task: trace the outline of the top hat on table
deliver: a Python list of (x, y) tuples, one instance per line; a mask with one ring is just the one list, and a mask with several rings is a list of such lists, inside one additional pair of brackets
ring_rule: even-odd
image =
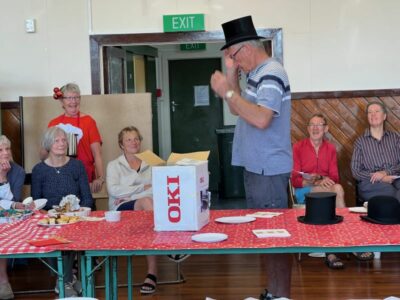
[(305, 216), (299, 216), (298, 221), (306, 224), (321, 225), (335, 224), (341, 222), (344, 217), (336, 215), (335, 209), (336, 207), (336, 193), (326, 192), (315, 192), (313, 193), (307, 193), (305, 196), (305, 201), (306, 205), (305, 208)]
[(258, 36), (255, 28), (251, 16), (246, 16), (241, 18), (235, 19), (222, 24), (223, 29), (226, 42), (226, 44), (220, 49), (223, 50), (233, 45), (244, 41), (261, 39), (264, 37)]
[(368, 200), (368, 215), (359, 216), (364, 220), (370, 222), (384, 225), (393, 224), (400, 224), (400, 203), (395, 197), (389, 196), (375, 196)]

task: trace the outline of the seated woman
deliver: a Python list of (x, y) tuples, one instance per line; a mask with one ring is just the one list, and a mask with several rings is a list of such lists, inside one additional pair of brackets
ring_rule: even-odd
[[(116, 159), (108, 163), (107, 168), (107, 188), (109, 196), (109, 210), (140, 210), (153, 211), (151, 179), (151, 167), (145, 162), (136, 157), (136, 154), (140, 152), (142, 137), (138, 129), (133, 126), (122, 128), (118, 136), (118, 142), (119, 146), (124, 153)], [(157, 277), (157, 265), (155, 256), (147, 256), (148, 269), (147, 272), (148, 274), (140, 290), (142, 294), (147, 294), (154, 293), (156, 289)]]
[[(398, 133), (385, 130), (384, 124), (387, 117), (387, 110), (385, 105), (380, 102), (370, 102), (367, 106), (366, 111), (369, 127), (355, 142), (351, 163), (351, 168), (353, 176), (357, 181), (357, 187), (359, 196), (366, 201), (375, 196), (384, 195), (396, 197), (400, 202), (400, 180), (398, 180), (400, 173), (400, 137)], [(373, 253), (369, 253), (367, 257), (366, 253), (362, 256), (358, 255), (359, 260), (369, 260), (373, 258)]]
[[(64, 196), (72, 194), (80, 199), (80, 206), (87, 207), (91, 207), (93, 203), (92, 197), (86, 172), (82, 162), (76, 159), (66, 156), (68, 144), (65, 131), (57, 127), (50, 127), (45, 132), (42, 139), (42, 146), (49, 154), (45, 160), (35, 165), (32, 171), (32, 185), (31, 194), (34, 199), (46, 198), (48, 201), (44, 209), (51, 209), (53, 205), (58, 205)], [(81, 285), (73, 276), (72, 272), (74, 257), (74, 253), (70, 252), (64, 257), (65, 281), (65, 293), (66, 297), (77, 296), (82, 290)], [(58, 286), (56, 286), (56, 293), (58, 290)], [(51, 263), (55, 263), (54, 259)]]
[[(332, 192), (336, 193), (336, 207), (345, 207), (344, 196), (344, 191), (342, 187), (339, 183), (339, 176), (337, 164), (337, 158), (335, 146), (329, 142), (324, 138), (329, 129), (325, 117), (321, 114), (314, 114), (310, 119), (307, 128), (310, 137), (293, 144), (293, 158), (294, 164), (291, 179), (292, 184), (295, 189), (295, 194), (296, 198), (299, 203), (304, 203), (305, 194), (311, 192)], [(339, 257), (332, 253), (326, 253), (326, 262), (327, 266), (333, 269), (342, 269), (344, 266)]]
[[(0, 137), (0, 209), (34, 209), (34, 204), (26, 206), (21, 203), (21, 194), (25, 176), (25, 172), (22, 167), (12, 161), (11, 144), (10, 140), (6, 136), (2, 135)], [(0, 299), (13, 299), (14, 295), (7, 275), (7, 259), (0, 259)]]

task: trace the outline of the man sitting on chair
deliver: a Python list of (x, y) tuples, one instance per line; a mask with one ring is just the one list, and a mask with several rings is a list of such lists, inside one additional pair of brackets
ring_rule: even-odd
[[(311, 192), (332, 192), (336, 193), (336, 208), (345, 207), (344, 195), (344, 191), (342, 187), (339, 183), (339, 176), (337, 164), (337, 158), (335, 146), (323, 138), (329, 129), (325, 117), (321, 114), (314, 114), (310, 119), (307, 128), (309, 134), (309, 138), (304, 139), (298, 142), (293, 145), (293, 159), (294, 165), (291, 177), (291, 181), (292, 185), (295, 189), (295, 196), (298, 204), (304, 204), (305, 194)], [(326, 263), (330, 268), (337, 269), (343, 268), (344, 266), (340, 259), (333, 253), (326, 253)]]

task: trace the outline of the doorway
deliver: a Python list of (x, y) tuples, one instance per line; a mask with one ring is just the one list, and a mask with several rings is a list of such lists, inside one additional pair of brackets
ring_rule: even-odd
[(183, 153), (209, 150), (210, 152), (208, 168), (210, 173), (209, 189), (214, 192), (218, 191), (220, 175), (220, 167), (218, 155), (218, 144), (217, 140), (216, 129), (223, 127), (223, 115), (222, 100), (214, 95), (216, 94), (211, 90), (209, 83), (211, 75), (215, 70), (221, 70), (221, 58), (204, 58), (202, 59), (192, 59), (170, 60), (168, 64), (169, 82), (171, 134), (171, 148), (172, 152)]

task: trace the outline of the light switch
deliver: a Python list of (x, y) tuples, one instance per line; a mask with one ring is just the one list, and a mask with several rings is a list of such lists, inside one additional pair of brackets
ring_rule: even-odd
[(26, 19), (25, 22), (25, 29), (27, 33), (32, 33), (36, 32), (35, 19)]

